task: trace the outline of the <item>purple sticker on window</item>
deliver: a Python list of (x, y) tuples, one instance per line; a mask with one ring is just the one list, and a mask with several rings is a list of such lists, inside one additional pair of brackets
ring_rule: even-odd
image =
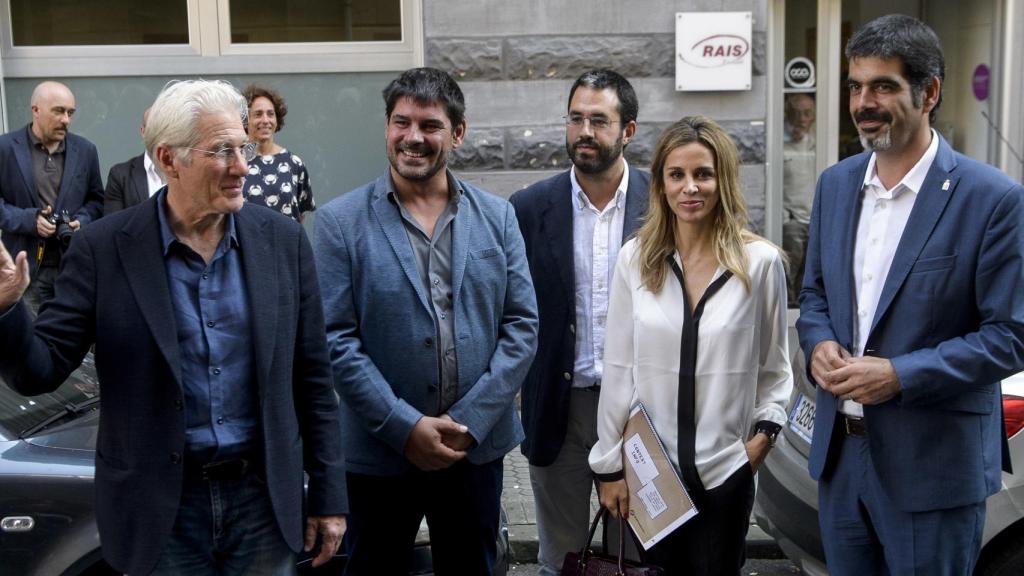
[(990, 71), (987, 65), (983, 64), (979, 64), (975, 69), (972, 78), (973, 93), (977, 100), (982, 101), (986, 100), (989, 93), (990, 75)]

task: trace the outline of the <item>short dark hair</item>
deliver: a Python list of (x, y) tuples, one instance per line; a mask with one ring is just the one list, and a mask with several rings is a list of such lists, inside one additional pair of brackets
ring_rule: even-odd
[(382, 94), (386, 105), (386, 117), (389, 118), (398, 100), (404, 97), (411, 98), (419, 104), (439, 103), (444, 106), (453, 128), (464, 123), (465, 106), (463, 93), (454, 79), (447, 72), (434, 68), (422, 67), (408, 70), (395, 79), (384, 89)]
[[(274, 108), (277, 124), (275, 132), (279, 132), (285, 125), (284, 119), (287, 114), (288, 110), (283, 97), (280, 93), (273, 89), (262, 85), (254, 84), (249, 84), (244, 89), (242, 94), (246, 101), (248, 107), (251, 107), (256, 98), (261, 97), (267, 98), (272, 104)], [(246, 129), (248, 129), (247, 123), (249, 119), (246, 119)]]
[(635, 91), (627, 79), (615, 71), (608, 69), (597, 69), (583, 73), (572, 85), (567, 106), (571, 105), (574, 94), (579, 87), (586, 87), (598, 90), (611, 89), (615, 91), (619, 102), (618, 111), (623, 128), (629, 122), (637, 120), (639, 106)]
[(920, 106), (923, 92), (935, 77), (940, 80), (939, 98), (929, 116), (929, 122), (934, 123), (942, 97), (941, 90), (944, 83), (945, 65), (941, 44), (937, 35), (929, 26), (917, 19), (906, 15), (892, 14), (874, 19), (855, 32), (848, 42), (844, 53), (848, 60), (864, 57), (874, 57), (884, 59), (897, 59), (901, 61), (904, 75), (911, 87), (911, 92), (915, 106)]

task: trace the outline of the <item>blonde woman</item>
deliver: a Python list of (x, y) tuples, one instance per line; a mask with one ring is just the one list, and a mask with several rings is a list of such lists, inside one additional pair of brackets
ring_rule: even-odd
[(753, 474), (770, 449), (786, 417), (784, 406), (792, 387), (786, 332), (786, 282), (780, 249), (746, 229), (747, 213), (739, 182), (738, 156), (734, 143), (716, 122), (700, 116), (682, 118), (660, 136), (652, 166), (649, 214), (635, 237), (622, 248), (617, 261), (609, 307), (603, 378), (598, 413), (598, 442), (590, 452), (590, 464), (599, 481), (601, 504), (617, 516), (628, 514), (629, 496), (622, 473), (622, 432), (632, 405), (642, 402), (700, 513), (646, 553), (648, 562), (663, 566), (669, 574), (738, 574), (744, 562), (745, 540), (754, 493)]

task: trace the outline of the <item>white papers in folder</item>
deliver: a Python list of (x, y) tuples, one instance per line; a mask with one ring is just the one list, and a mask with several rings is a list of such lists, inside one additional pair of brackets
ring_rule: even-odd
[(650, 454), (645, 446), (639, 434), (635, 434), (625, 441), (625, 452), (642, 486), (646, 486), (658, 476), (659, 472)]
[(636, 492), (644, 506), (647, 513), (652, 519), (657, 518), (660, 514), (668, 509), (668, 506), (654, 484), (649, 484)]

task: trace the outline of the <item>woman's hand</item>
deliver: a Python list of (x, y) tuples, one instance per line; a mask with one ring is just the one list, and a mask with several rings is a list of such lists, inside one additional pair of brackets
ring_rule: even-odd
[(763, 433), (756, 433), (750, 440), (746, 442), (745, 447), (752, 471), (756, 472), (771, 448), (770, 442), (767, 436)]
[(599, 498), (601, 505), (608, 509), (615, 518), (621, 517), (628, 518), (629, 512), (629, 494), (625, 479), (611, 482), (598, 482), (599, 486)]

